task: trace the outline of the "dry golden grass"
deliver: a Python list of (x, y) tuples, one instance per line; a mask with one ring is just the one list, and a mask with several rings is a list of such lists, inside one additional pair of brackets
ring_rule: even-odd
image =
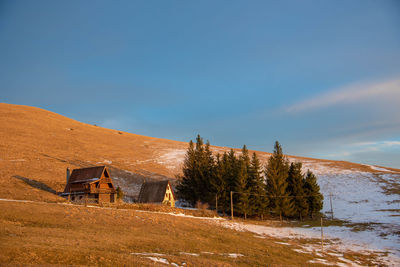
[[(300, 253), (292, 250), (305, 243), (319, 241), (294, 239), (290, 240), (290, 246), (274, 243), (282, 240), (271, 238), (260, 239), (247, 232), (238, 232), (220, 227), (208, 219), (188, 218), (177, 217), (163, 214), (157, 214), (134, 210), (89, 207), (51, 203), (34, 203), (0, 202), (0, 261), (2, 265), (82, 265), (119, 266), (123, 265), (140, 266), (154, 265), (154, 263), (143, 255), (135, 255), (130, 253), (158, 253), (166, 255), (160, 257), (181, 265), (185, 262), (189, 266), (288, 266), (311, 265), (308, 261), (316, 257), (312, 254)], [(367, 257), (351, 252), (351, 257), (370, 265), (375, 256)], [(323, 258), (333, 263), (337, 260), (334, 256), (326, 254)], [(228, 257), (229, 253), (243, 254), (242, 257), (234, 258)], [(198, 257), (181, 253), (198, 253)]]
[[(79, 122), (45, 110), (33, 107), (0, 103), (0, 198), (59, 201), (59, 197), (49, 191), (63, 191), (65, 184), (65, 171), (66, 167), (75, 168), (106, 164), (116, 168), (129, 171), (146, 176), (159, 175), (173, 179), (180, 170), (179, 166), (173, 166), (161, 163), (158, 159), (166, 152), (177, 149), (186, 150), (187, 143), (149, 137), (103, 128)], [(366, 166), (347, 162), (320, 160), (332, 166), (343, 168), (366, 170)], [(266, 160), (270, 154), (263, 152), (257, 152), (262, 160)], [(214, 147), (215, 150), (221, 152), (230, 149), (222, 147)], [(298, 157), (300, 159), (310, 159)]]

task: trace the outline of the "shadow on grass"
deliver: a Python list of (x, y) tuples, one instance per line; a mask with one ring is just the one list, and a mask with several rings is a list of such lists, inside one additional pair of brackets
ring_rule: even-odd
[(57, 194), (56, 190), (53, 189), (47, 185), (41, 182), (31, 179), (17, 175), (15, 175), (12, 177), (22, 181), (31, 186), (38, 189), (54, 194)]

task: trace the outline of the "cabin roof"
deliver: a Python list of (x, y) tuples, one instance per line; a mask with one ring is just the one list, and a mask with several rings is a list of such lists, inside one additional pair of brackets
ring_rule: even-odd
[(73, 170), (69, 179), (69, 183), (82, 183), (93, 182), (97, 180), (98, 179), (100, 179), (103, 173), (106, 168), (105, 166), (98, 166), (96, 167), (91, 167), (87, 168), (75, 169)]
[(142, 184), (142, 186), (139, 195), (138, 202), (143, 203), (161, 203), (164, 199), (164, 198), (169, 180), (164, 181), (146, 182)]

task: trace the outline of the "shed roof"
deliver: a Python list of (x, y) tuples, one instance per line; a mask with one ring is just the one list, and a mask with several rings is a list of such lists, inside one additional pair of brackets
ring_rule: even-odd
[(94, 167), (84, 168), (78, 169), (74, 169), (71, 174), (69, 181), (71, 183), (78, 183), (93, 182), (95, 178), (99, 179), (102, 175), (106, 168), (105, 166), (98, 166)]
[(164, 199), (164, 198), (169, 180), (164, 181), (146, 182), (142, 184), (142, 186), (139, 195), (138, 202), (143, 203), (161, 203)]

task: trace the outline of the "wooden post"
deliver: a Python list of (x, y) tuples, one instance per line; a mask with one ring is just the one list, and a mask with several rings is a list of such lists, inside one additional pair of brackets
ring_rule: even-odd
[(70, 194), (68, 194), (68, 205), (70, 202)]
[(87, 194), (84, 194), (84, 204), (86, 208), (87, 205)]
[(216, 196), (216, 213), (218, 216), (218, 202), (217, 193)]
[(332, 198), (332, 193), (330, 193), (329, 196), (330, 196), (330, 200), (331, 214), (331, 220), (333, 220), (333, 213)]
[(323, 236), (323, 220), (322, 215), (320, 220), (321, 222), (321, 242), (322, 254), (324, 249)]
[(234, 219), (233, 214), (233, 193), (234, 192), (230, 191), (230, 195), (231, 205), (231, 219), (233, 220)]

